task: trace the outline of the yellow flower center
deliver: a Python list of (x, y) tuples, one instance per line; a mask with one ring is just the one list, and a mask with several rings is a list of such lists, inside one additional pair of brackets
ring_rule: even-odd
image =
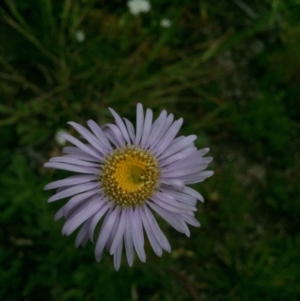
[(116, 204), (122, 206), (133, 206), (141, 204), (151, 196), (158, 185), (159, 171), (157, 160), (150, 152), (134, 146), (127, 146), (122, 149), (117, 149), (107, 157), (102, 169), (101, 180), (104, 191), (108, 198)]

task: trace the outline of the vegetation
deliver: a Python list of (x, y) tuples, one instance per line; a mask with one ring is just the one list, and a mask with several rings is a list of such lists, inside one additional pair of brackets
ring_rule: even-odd
[[(0, 145), (0, 300), (66, 301), (119, 300), (131, 301), (140, 300), (190, 300), (293, 301), (300, 300), (300, 233), (300, 184), (300, 122), (300, 4), (298, 0), (235, 0), (231, 1), (191, 0), (151, 0), (151, 11), (132, 15), (124, 1), (68, 0), (59, 1), (43, 0), (5, 0), (0, 6)], [(148, 261), (144, 264), (136, 260), (132, 268), (128, 268), (125, 256), (119, 272), (114, 271), (111, 257), (106, 254), (100, 264), (95, 262), (92, 242), (84, 248), (74, 248), (75, 233), (69, 237), (61, 236), (62, 221), (54, 222), (53, 217), (60, 205), (46, 202), (51, 193), (43, 190), (45, 184), (70, 173), (45, 169), (42, 164), (52, 156), (61, 154), (62, 146), (54, 139), (59, 130), (73, 131), (65, 123), (71, 120), (83, 124), (88, 119), (93, 119), (102, 124), (112, 120), (106, 107), (111, 107), (134, 122), (136, 102), (153, 109), (156, 115), (163, 109), (185, 119), (181, 134), (197, 134), (196, 145), (200, 148), (209, 146), (214, 160), (211, 167), (216, 173), (213, 177), (194, 187), (205, 196), (205, 204), (198, 204), (197, 216), (203, 227), (191, 229), (191, 237), (187, 238), (159, 221), (171, 243), (172, 251), (158, 258), (146, 243)], [(171, 24), (161, 23), (166, 18)]]

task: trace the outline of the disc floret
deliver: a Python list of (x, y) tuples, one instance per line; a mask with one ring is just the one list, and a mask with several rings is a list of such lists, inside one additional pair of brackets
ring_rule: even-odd
[(121, 149), (116, 149), (107, 157), (102, 169), (101, 180), (104, 191), (109, 200), (122, 207), (129, 207), (143, 204), (153, 193), (158, 188), (159, 171), (158, 162), (152, 153), (135, 146), (129, 146), (129, 145)]

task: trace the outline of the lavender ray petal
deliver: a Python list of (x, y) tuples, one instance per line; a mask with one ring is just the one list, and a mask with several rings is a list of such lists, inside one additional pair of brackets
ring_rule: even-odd
[(99, 163), (95, 163), (86, 161), (79, 160), (75, 158), (71, 157), (61, 156), (63, 157), (54, 157), (49, 160), (49, 162), (56, 162), (63, 163), (72, 164), (84, 167), (90, 167), (99, 168)]
[(126, 210), (123, 209), (121, 213), (121, 214), (117, 231), (109, 251), (111, 255), (114, 254), (120, 243), (122, 243), (125, 229), (126, 223), (127, 213), (126, 215)]
[(87, 235), (88, 231), (88, 230), (90, 223), (91, 220), (89, 218), (83, 225), (78, 233), (76, 237), (75, 243), (75, 247), (78, 248), (79, 246), (83, 241)]
[(88, 241), (88, 235), (86, 235), (83, 239), (81, 243), (81, 246), (84, 247), (85, 247)]
[(101, 128), (96, 122), (92, 120), (88, 120), (87, 123), (90, 128), (95, 135), (99, 140), (100, 144), (101, 142), (103, 146), (106, 147), (107, 152), (112, 150), (112, 148), (105, 134)]
[(149, 206), (155, 211), (164, 219), (174, 228), (179, 232), (181, 233), (185, 233), (187, 235), (185, 223), (180, 219), (178, 217), (175, 213), (171, 213), (154, 203), (150, 202), (148, 202)]
[(91, 222), (88, 234), (89, 234), (89, 238), (93, 243), (94, 241), (94, 232), (97, 225), (103, 216), (104, 216), (108, 209), (112, 208), (111, 207), (109, 204), (105, 203), (104, 203), (103, 207), (92, 217), (92, 221)]
[(67, 146), (63, 148), (63, 152), (69, 154), (77, 154), (90, 156), (91, 159), (92, 157), (94, 161), (95, 159), (95, 157), (88, 154), (77, 147), (75, 146)]
[(195, 227), (200, 227), (201, 225), (199, 221), (194, 217), (189, 215), (183, 215), (185, 214), (181, 215), (182, 219), (186, 222), (190, 224)]
[(106, 243), (105, 248), (107, 251), (108, 253), (110, 249), (112, 244), (117, 231), (120, 219), (121, 210), (120, 208), (120, 213), (116, 219), (114, 224), (112, 228), (109, 236)]
[(62, 206), (56, 213), (54, 217), (54, 220), (57, 221), (63, 217), (64, 216), (63, 212), (64, 210), (64, 206)]
[(140, 211), (141, 218), (146, 232), (150, 243), (155, 253), (159, 256), (163, 255), (162, 254), (162, 250), (161, 246), (153, 232), (152, 228), (145, 213), (144, 208), (141, 208)]
[(172, 114), (170, 114), (166, 119), (163, 125), (163, 126), (158, 134), (153, 141), (149, 146), (149, 149), (155, 151), (157, 146), (161, 140), (161, 139), (165, 134), (171, 125), (174, 119), (174, 115)]
[(100, 185), (96, 182), (89, 182), (91, 183), (86, 183), (82, 184), (66, 189), (65, 190), (55, 194), (48, 199), (48, 202), (52, 202), (69, 196), (81, 193), (87, 191), (93, 190), (98, 191), (94, 189)]
[(44, 190), (54, 189), (60, 187), (74, 185), (76, 185), (84, 183), (98, 179), (97, 178), (97, 177), (93, 175), (74, 175), (76, 176), (71, 176), (64, 179), (55, 181), (48, 184), (44, 187)]
[[(182, 160), (178, 161), (173, 164), (170, 164), (163, 169), (164, 173), (171, 173), (180, 169), (187, 170), (195, 170), (197, 166), (198, 167), (198, 171), (201, 171), (208, 167), (208, 161), (213, 161), (209, 159), (212, 157), (199, 158), (191, 156), (191, 158), (186, 158)], [(197, 172), (197, 170), (195, 172), (191, 172), (189, 173), (193, 173)]]
[(162, 248), (168, 252), (172, 251), (169, 243), (166, 237), (160, 228), (155, 218), (150, 210), (149, 210), (147, 206), (144, 206), (145, 215), (147, 218), (150, 225), (157, 240), (160, 244)]
[(203, 156), (209, 152), (210, 150), (211, 149), (207, 147), (207, 148), (200, 149), (198, 152), (199, 152), (199, 155)]
[(160, 183), (172, 186), (177, 189), (182, 190), (185, 184), (186, 183), (182, 180), (176, 179), (167, 179), (161, 178), (160, 181)]
[(186, 204), (194, 206), (197, 204), (197, 198), (193, 196), (183, 193), (181, 193), (186, 191), (185, 190), (186, 185), (181, 192), (173, 189), (170, 189), (170, 187), (161, 186), (161, 191), (169, 195), (170, 195), (180, 202)]
[(120, 210), (117, 206), (111, 213), (109, 211), (107, 214), (100, 230), (95, 249), (95, 255), (97, 262), (102, 256), (102, 254), (110, 234), (113, 226), (115, 222), (119, 215)]
[(151, 131), (152, 120), (153, 118), (153, 114), (152, 110), (148, 109), (147, 108), (145, 118), (143, 131), (142, 135), (142, 139), (140, 145), (141, 145), (143, 149), (145, 146)]
[(119, 128), (114, 124), (107, 124), (105, 125), (105, 129), (104, 131), (108, 139), (117, 147), (124, 147), (126, 141), (125, 141), (121, 132)]
[(80, 160), (91, 162), (98, 163), (103, 163), (104, 161), (104, 157), (100, 159), (94, 159), (96, 158), (89, 156), (88, 158), (88, 154), (80, 155), (82, 154), (66, 154), (64, 157), (77, 159)]
[(103, 149), (103, 144), (99, 142), (99, 139), (98, 139), (88, 130), (84, 127), (74, 122), (68, 122), (77, 132), (81, 134), (83, 138), (87, 141), (96, 149), (100, 152), (104, 154), (108, 153), (107, 152), (107, 149)]
[(132, 233), (133, 243), (137, 254), (141, 261), (144, 262), (146, 261), (146, 255), (144, 249), (144, 240), (143, 231), (140, 214), (137, 210), (133, 211), (135, 210), (130, 209), (130, 213), (131, 217), (130, 219), (132, 228)]
[(93, 156), (92, 156), (89, 154), (88, 154), (77, 147), (72, 146), (68, 146), (63, 148), (63, 152), (67, 154), (67, 156), (71, 157), (76, 158), (87, 161), (98, 162), (102, 160), (100, 159), (98, 159)]
[[(182, 158), (181, 160), (173, 163), (170, 163), (167, 168), (171, 169), (174, 168), (178, 168), (178, 166), (181, 168), (188, 168), (185, 166), (190, 166), (196, 164), (208, 164), (214, 159), (211, 157), (203, 157), (200, 153), (200, 151), (195, 151), (197, 152), (194, 152), (187, 157)], [(191, 147), (187, 148), (186, 148), (176, 154), (179, 154), (183, 152), (185, 152)]]
[[(124, 242), (126, 251), (126, 255), (128, 263), (130, 267), (133, 265), (134, 257), (134, 251), (132, 235), (132, 227), (131, 220), (127, 218), (126, 223), (124, 237)], [(130, 209), (126, 209), (126, 214), (130, 216), (131, 218)]]
[(119, 243), (118, 247), (115, 253), (114, 254), (114, 266), (116, 271), (118, 271), (120, 267), (121, 261), (122, 252), (123, 246), (123, 242), (122, 242), (120, 243)]
[(153, 195), (153, 199), (156, 198), (165, 203), (171, 206), (184, 211), (197, 211), (197, 209), (195, 207), (195, 206), (184, 203), (179, 202), (176, 198), (166, 193), (156, 192), (154, 196)]
[(167, 158), (163, 159), (159, 161), (159, 164), (161, 168), (169, 165), (170, 164), (177, 164), (174, 162), (181, 160), (182, 160), (190, 156), (197, 151), (197, 149), (196, 147), (193, 147), (185, 149), (180, 152), (173, 155)]
[(160, 155), (158, 159), (160, 160), (168, 157), (178, 152), (184, 148), (188, 145), (191, 144), (191, 146), (193, 146), (192, 142), (196, 140), (197, 136), (195, 135), (189, 135), (191, 136), (183, 137), (178, 137), (182, 139), (179, 139), (164, 152)]
[(135, 143), (135, 138), (136, 140), (135, 136), (134, 127), (133, 125), (128, 119), (124, 118), (123, 119), (125, 122), (127, 129), (128, 132), (132, 143)]
[[(151, 199), (153, 203), (154, 203), (164, 209), (170, 213), (187, 214), (192, 214), (191, 212), (174, 206), (175, 205), (166, 202), (162, 200), (155, 197), (152, 197)], [(193, 211), (196, 211), (196, 207), (195, 210)]]
[(70, 142), (76, 146), (80, 149), (94, 157), (98, 159), (101, 159), (102, 156), (98, 153), (91, 149), (91, 148), (84, 144), (80, 141), (72, 136), (68, 134), (65, 133), (60, 135), (61, 137)]
[(109, 108), (110, 112), (111, 112), (115, 119), (115, 121), (124, 138), (129, 145), (130, 143), (130, 138), (128, 134), (128, 132), (125, 125), (124, 124), (124, 123), (119, 115), (111, 108)]
[(57, 169), (66, 170), (80, 173), (91, 174), (96, 174), (98, 173), (98, 169), (96, 168), (88, 167), (84, 167), (78, 166), (71, 164), (60, 163), (54, 162), (48, 162), (44, 164), (44, 167), (52, 168)]
[(156, 146), (155, 151), (156, 155), (158, 156), (162, 154), (170, 144), (174, 138), (177, 134), (181, 127), (183, 122), (183, 120), (181, 117), (180, 119), (174, 122), (170, 127), (165, 134), (161, 139), (159, 144)]
[(207, 178), (213, 175), (215, 173), (212, 171), (207, 170), (209, 171), (204, 171), (197, 173), (189, 175), (183, 176), (180, 177), (180, 180), (184, 181), (185, 184), (189, 184), (198, 183), (203, 181)]
[(194, 197), (199, 200), (199, 201), (204, 202), (204, 199), (202, 195), (198, 192), (192, 188), (185, 186), (183, 190), (183, 192)]
[(144, 123), (144, 116), (143, 107), (141, 103), (139, 103), (137, 104), (136, 115), (136, 134), (135, 145), (139, 145), (142, 135)]
[(174, 169), (167, 171), (164, 170), (162, 176), (161, 174), (161, 178), (178, 178), (183, 176), (187, 176), (201, 172), (208, 167), (208, 164), (195, 164), (192, 166), (187, 166), (186, 168), (182, 168), (178, 167), (178, 169)]
[(150, 146), (160, 133), (166, 121), (167, 115), (167, 113), (164, 109), (160, 114), (158, 118), (153, 122), (151, 131), (147, 142), (145, 148), (147, 148)]
[(80, 207), (82, 202), (86, 202), (90, 197), (94, 196), (98, 198), (99, 202), (103, 202), (102, 198), (98, 194), (97, 192), (93, 191), (89, 191), (82, 193), (75, 196), (70, 199), (64, 206), (64, 214), (65, 218), (69, 218), (69, 217), (77, 206), (80, 205)]
[(70, 217), (65, 223), (62, 230), (62, 234), (69, 236), (74, 231), (84, 222), (88, 219), (93, 215), (101, 208), (102, 204), (98, 202), (97, 198), (91, 198), (91, 199), (77, 209)]

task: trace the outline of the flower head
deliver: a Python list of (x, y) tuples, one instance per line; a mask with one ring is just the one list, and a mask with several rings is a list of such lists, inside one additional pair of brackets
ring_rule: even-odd
[(97, 261), (101, 260), (104, 248), (114, 257), (114, 266), (118, 270), (120, 266), (123, 246), (125, 246), (128, 264), (133, 265), (135, 251), (142, 262), (146, 262), (146, 255), (144, 249), (144, 230), (154, 251), (158, 256), (162, 256), (162, 250), (170, 252), (171, 248), (167, 239), (157, 222), (154, 214), (158, 214), (179, 232), (190, 235), (188, 224), (198, 227), (200, 223), (194, 217), (197, 200), (203, 201), (201, 194), (186, 185), (204, 181), (208, 177), (212, 175), (213, 171), (204, 171), (213, 158), (203, 156), (210, 150), (206, 148), (199, 150), (194, 146), (195, 135), (175, 137), (181, 127), (183, 120), (172, 121), (175, 117), (164, 110), (154, 122), (152, 110), (147, 109), (144, 116), (143, 105), (137, 104), (136, 130), (131, 122), (125, 118), (121, 118), (114, 110), (110, 109), (116, 124), (107, 124), (101, 127), (91, 120), (87, 121), (88, 129), (74, 122), (68, 122), (83, 138), (83, 142), (66, 133), (60, 135), (75, 146), (67, 146), (63, 150), (67, 155), (52, 158), (43, 166), (47, 167), (72, 171), (79, 174), (47, 184), (45, 189), (57, 189), (56, 193), (48, 199), (48, 203), (68, 197), (72, 197), (55, 215), (56, 220), (64, 217), (66, 221), (62, 230), (63, 235), (69, 235), (81, 226), (76, 238), (75, 246), (85, 246), (88, 240), (94, 241), (94, 234), (97, 224), (101, 223), (101, 227), (95, 241), (95, 256)]
[(166, 28), (170, 27), (172, 24), (172, 23), (169, 19), (165, 18), (161, 20), (160, 23), (161, 27)]
[(80, 43), (84, 42), (84, 41), (86, 37), (85, 32), (83, 30), (79, 30), (75, 32), (75, 39)]
[(140, 14), (142, 11), (142, 13), (146, 13), (150, 11), (151, 7), (151, 5), (149, 1), (147, 0), (129, 0), (127, 3), (127, 5), (129, 9), (131, 14), (136, 15)]

